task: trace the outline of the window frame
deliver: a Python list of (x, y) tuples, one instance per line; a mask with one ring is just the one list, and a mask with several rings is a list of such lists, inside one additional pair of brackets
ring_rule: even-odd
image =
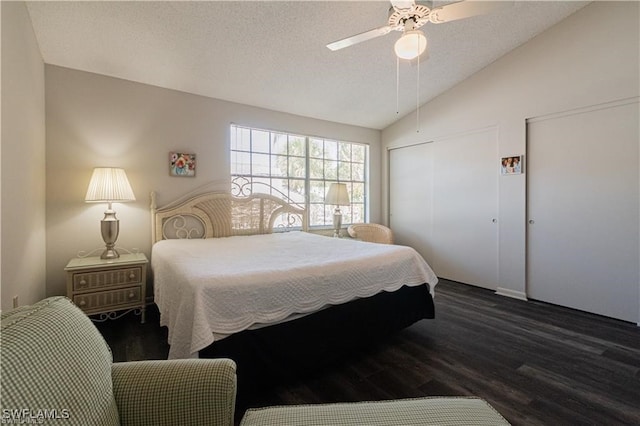
[[(229, 148), (230, 174), (231, 180), (241, 178), (253, 183), (268, 181), (270, 186), (281, 195), (286, 196), (288, 202), (296, 203), (304, 207), (309, 229), (332, 229), (334, 205), (326, 204), (325, 199), (328, 188), (331, 183), (338, 182), (347, 184), (349, 190), (350, 200), (349, 206), (341, 206), (343, 217), (343, 225), (369, 221), (370, 145), (362, 142), (353, 142), (324, 137), (298, 134), (284, 131), (264, 129), (231, 123), (230, 127)], [(256, 173), (254, 159), (255, 155), (269, 155), (268, 173)], [(304, 176), (296, 176), (290, 172), (290, 158), (304, 158)], [(254, 135), (257, 131), (267, 133), (268, 152), (254, 148)], [(273, 174), (272, 159), (285, 157), (287, 162), (286, 173), (282, 175)], [(285, 136), (287, 149), (285, 155), (273, 151), (274, 137)], [(323, 186), (322, 201), (312, 201), (312, 182), (322, 182)], [(304, 141), (304, 154), (290, 152), (292, 139)], [(322, 160), (322, 178), (312, 174), (311, 164), (313, 160)], [(304, 196), (291, 190), (290, 181), (302, 181), (304, 186)], [(311, 150), (313, 143), (322, 142), (322, 157), (314, 156)], [(354, 160), (353, 146), (363, 146), (362, 161)], [(274, 179), (288, 180), (285, 191), (272, 185)], [(326, 162), (335, 162), (335, 178), (327, 175)], [(349, 145), (349, 160), (341, 159), (341, 144)], [(323, 206), (322, 221), (314, 220), (312, 214), (317, 214), (317, 209), (311, 206)], [(327, 157), (326, 146), (335, 142), (335, 157)], [(347, 179), (340, 175), (340, 167), (347, 167), (343, 164), (348, 164), (350, 172)], [(240, 130), (248, 132), (248, 141), (236, 141)], [(358, 180), (358, 176), (354, 176), (354, 164), (361, 168), (362, 180)], [(354, 201), (354, 185), (360, 186), (362, 194), (358, 194), (357, 201)], [(244, 163), (234, 159), (234, 152), (236, 156), (242, 155), (249, 161)], [(354, 206), (360, 211), (356, 221), (353, 220)], [(302, 199), (291, 196), (292, 192)]]

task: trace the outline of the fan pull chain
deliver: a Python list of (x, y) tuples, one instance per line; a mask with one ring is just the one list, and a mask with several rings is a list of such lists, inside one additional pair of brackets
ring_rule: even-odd
[(396, 106), (396, 114), (399, 114), (399, 65), (400, 61), (399, 57), (396, 56)]
[[(420, 106), (419, 103), (420, 95), (419, 97), (420, 81), (420, 63), (421, 61), (419, 55), (417, 58), (418, 61), (417, 66), (417, 76), (416, 97), (416, 133), (419, 133), (420, 130), (419, 125), (419, 110)], [(418, 46), (420, 44), (419, 40), (418, 42)]]

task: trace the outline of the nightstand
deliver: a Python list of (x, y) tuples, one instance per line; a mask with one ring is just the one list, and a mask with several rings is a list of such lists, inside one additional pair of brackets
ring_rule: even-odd
[[(65, 268), (67, 275), (67, 296), (88, 315), (101, 314), (95, 321), (104, 321), (118, 318), (132, 310), (140, 310), (141, 322), (145, 323), (145, 313), (146, 273), (148, 261), (145, 255), (141, 253), (123, 254), (118, 259), (100, 259), (100, 257), (89, 257), (72, 259)], [(115, 312), (127, 310), (119, 314)]]

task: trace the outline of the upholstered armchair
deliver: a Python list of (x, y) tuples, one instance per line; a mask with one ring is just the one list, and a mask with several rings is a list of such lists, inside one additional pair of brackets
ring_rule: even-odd
[(227, 359), (197, 359), (166, 361), (148, 361), (113, 363), (110, 349), (99, 332), (84, 313), (64, 297), (52, 297), (30, 306), (26, 306), (1, 314), (1, 414), (4, 423), (34, 423), (40, 417), (46, 425), (56, 419), (60, 424), (79, 425), (187, 425), (194, 424), (233, 425), (236, 393), (236, 378), (235, 363)]
[(393, 232), (387, 227), (379, 224), (369, 223), (359, 223), (350, 225), (347, 230), (349, 235), (353, 238), (368, 242), (388, 244), (393, 244)]

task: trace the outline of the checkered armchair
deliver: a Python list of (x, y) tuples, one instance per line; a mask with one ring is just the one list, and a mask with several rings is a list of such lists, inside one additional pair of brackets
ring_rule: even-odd
[(197, 359), (166, 361), (148, 361), (113, 363), (110, 349), (98, 331), (85, 314), (64, 297), (54, 297), (1, 314), (0, 413), (3, 423), (32, 423), (40, 417), (45, 424), (92, 425), (189, 425), (194, 424), (233, 425), (236, 393), (236, 378), (235, 363), (227, 359)]

